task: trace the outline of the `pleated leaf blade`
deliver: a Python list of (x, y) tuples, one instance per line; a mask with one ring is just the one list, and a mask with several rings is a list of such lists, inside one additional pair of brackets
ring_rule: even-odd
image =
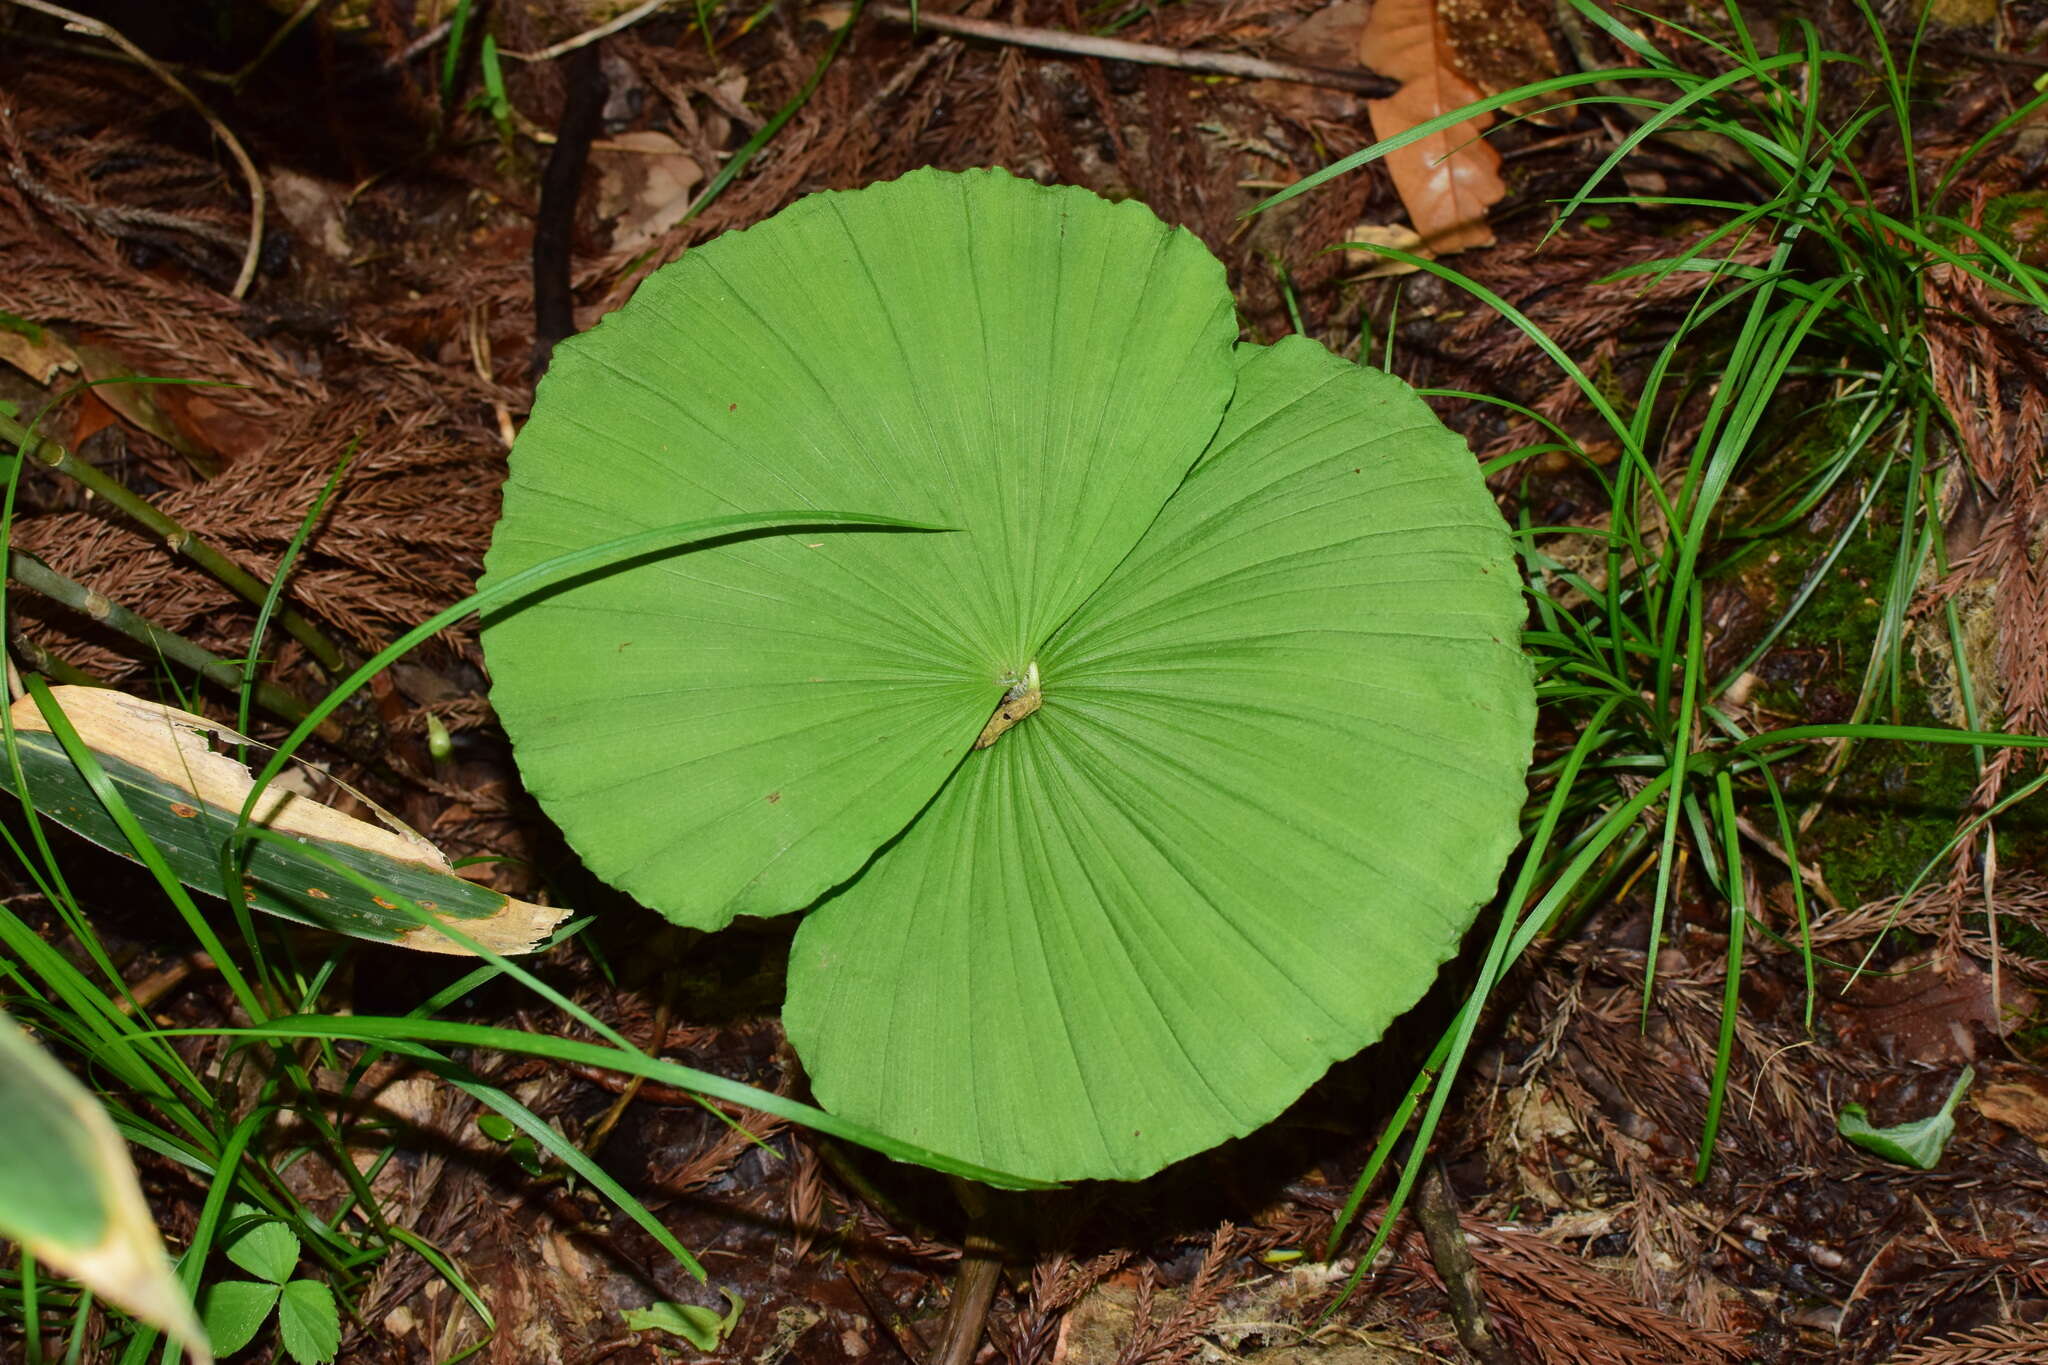
[(804, 921), (792, 954), (785, 1023), (826, 1107), (921, 1143), (1031, 1175), (1133, 1178), (1268, 1122), (1335, 1061), (1360, 1050), (1420, 997), (1490, 894), (1514, 839), (1533, 724), (1533, 687), (1517, 638), (1522, 609), (1506, 531), (1465, 449), (1398, 380), (1350, 365), (1307, 341), (1244, 349), (1234, 401), (1211, 450), (1129, 556), (1041, 652), (1042, 707), (965, 764), (899, 841)]
[(622, 529), (758, 507), (860, 505), (955, 531), (951, 535), (757, 538), (584, 581), (486, 620), (494, 696), (528, 785), (593, 871), (678, 921), (711, 929), (735, 916), (799, 910), (854, 873), (932, 797), (1036, 649), (1127, 553), (1211, 438), (1229, 394), (1234, 321), (1220, 266), (1189, 233), (1168, 229), (1144, 208), (990, 173), (915, 172), (893, 183), (807, 197), (771, 220), (695, 249), (648, 280), (625, 308), (560, 349), (517, 447), (485, 582)]

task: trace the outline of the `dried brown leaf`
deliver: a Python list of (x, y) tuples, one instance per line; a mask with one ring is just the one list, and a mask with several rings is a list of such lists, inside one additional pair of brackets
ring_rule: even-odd
[(1991, 1071), (1970, 1097), (1969, 1102), (1983, 1117), (2011, 1129), (2037, 1144), (2048, 1146), (2048, 1073), (2034, 1067), (2012, 1064)]
[(1349, 248), (1353, 246), (1382, 246), (1413, 253), (1424, 248), (1423, 240), (1412, 228), (1398, 223), (1388, 224), (1359, 223), (1346, 233), (1344, 258), (1347, 268), (1363, 272), (1360, 278), (1382, 278), (1416, 272), (1419, 267), (1404, 261), (1384, 256), (1370, 250)]
[[(1432, 254), (1443, 255), (1495, 241), (1485, 213), (1507, 193), (1499, 174), (1501, 155), (1481, 136), (1493, 117), (1484, 115), (1453, 125), (1387, 154), (1384, 160), (1413, 225)], [(1456, 69), (1432, 0), (1382, 0), (1375, 7), (1359, 41), (1359, 59), (1371, 69), (1405, 82), (1392, 98), (1366, 102), (1376, 138), (1384, 140), (1480, 98), (1480, 90)]]
[(687, 212), (705, 175), (700, 165), (673, 137), (659, 131), (645, 130), (621, 133), (595, 148), (598, 168), (597, 216), (612, 222), (612, 250), (619, 255), (634, 253), (676, 224)]

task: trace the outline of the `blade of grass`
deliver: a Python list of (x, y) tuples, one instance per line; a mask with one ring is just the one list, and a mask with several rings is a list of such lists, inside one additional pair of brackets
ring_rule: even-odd
[(1777, 824), (1780, 844), (1790, 865), (1790, 879), (1805, 979), (1804, 1027), (1809, 1036), (1813, 1033), (1817, 985), (1812, 937), (1804, 878), (1798, 852), (1797, 833), (1775, 774), (1769, 765), (1758, 764), (1757, 770), (1763, 778)]
[(1700, 1149), (1694, 1173), (1694, 1184), (1704, 1183), (1710, 1169), (1721, 1120), (1738, 1014), (1746, 908), (1737, 812), (1729, 773), (1724, 767), (1715, 774), (1714, 802), (1723, 839), (1727, 871), (1725, 884), (1730, 913), (1721, 1018)]
[(1670, 794), (1667, 802), (1652, 905), (1638, 1028), (1647, 1031), (1655, 981), (1656, 963), (1662, 948), (1665, 919), (1669, 906), (1680, 814), (1684, 803), (1685, 775), (1691, 762), (1702, 654), (1702, 626), (1703, 608), (1699, 584), (1695, 581), (1690, 585), (1687, 630), (1681, 690), (1677, 712), (1670, 734)]
[(263, 792), (322, 721), (380, 671), (435, 634), (473, 614), (511, 604), (585, 572), (616, 567), (638, 558), (681, 551), (695, 544), (751, 533), (861, 529), (933, 533), (952, 529), (870, 514), (801, 509), (713, 517), (639, 532), (559, 556), (529, 568), (480, 593), (470, 595), (405, 633), (342, 680), (275, 749), (254, 783), (243, 812), (244, 827)]
[[(1428, 1148), (1488, 995), (1507, 967), (1526, 950), (1571, 889), (1599, 857), (1667, 788), (1670, 774), (1661, 775), (1602, 820), (1598, 832), (1531, 911), (1514, 924), (1505, 914), (1481, 977), (1446, 1035), (1440, 1072), (1412, 1145), (1417, 1154)], [(1345, 1303), (1384, 1246), (1424, 1164), (1419, 1157), (1406, 1164), (1374, 1236), (1336, 1300), (1319, 1316), (1325, 1320)]]
[[(1619, 697), (1610, 697), (1596, 710), (1594, 720), (1581, 735), (1566, 758), (1555, 783), (1496, 930), (1495, 942), (1470, 999), (1484, 999), (1494, 969), (1500, 965), (1499, 951), (1516, 928), (1516, 918), (1534, 880), (1538, 854), (1556, 828), (1587, 756), (1595, 750), (1602, 736), (1604, 722), (1618, 704)], [(1386, 1128), (1339, 1214), (1326, 1242), (1325, 1259), (1334, 1259), (1343, 1238), (1367, 1193), (1433, 1076), (1452, 1058), (1457, 1030), (1456, 1024), (1442, 1037)], [(1377, 1252), (1379, 1239), (1361, 1263), (1362, 1268)], [(1393, 1221), (1391, 1209), (1386, 1223)]]
[[(248, 734), (251, 722), (251, 708), (258, 692), (262, 645), (270, 622), (281, 601), (284, 588), (293, 567), (346, 471), (361, 439), (354, 437), (338, 460), (334, 469), (303, 517), (280, 559), (259, 607), (242, 670), (236, 728), (239, 733)], [(246, 755), (238, 752), (238, 760), (246, 764)], [(303, 716), (289, 718), (295, 721)]]
[(472, 10), (473, 0), (457, 0), (450, 19), (450, 25), (443, 55), (440, 86), (441, 107), (444, 112), (453, 110), (457, 70)]
[(845, 21), (831, 36), (825, 51), (803, 85), (748, 141), (735, 151), (677, 222), (678, 226), (691, 220), (713, 202), (813, 96), (861, 16), (866, 0), (854, 0)]
[(888, 1136), (815, 1107), (746, 1084), (639, 1053), (542, 1034), (441, 1020), (356, 1015), (352, 1016), (285, 1016), (245, 1030), (162, 1030), (166, 1036), (196, 1033), (257, 1037), (330, 1038), (381, 1044), (410, 1056), (419, 1045), (429, 1043), (498, 1050), (597, 1067), (699, 1093), (773, 1115), (874, 1150), (886, 1156), (1001, 1187), (1023, 1189), (1055, 1188), (1050, 1184), (967, 1162)]

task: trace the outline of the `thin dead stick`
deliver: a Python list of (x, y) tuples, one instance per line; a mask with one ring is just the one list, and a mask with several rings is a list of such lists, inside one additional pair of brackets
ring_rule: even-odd
[(1817, 868), (1795, 861), (1783, 847), (1764, 832), (1747, 817), (1738, 817), (1737, 824), (1739, 831), (1774, 859), (1797, 874), (1806, 885), (1812, 888), (1827, 909), (1840, 912), (1843, 907), (1825, 881), (1824, 877)]
[(44, 0), (10, 0), (14, 4), (58, 19), (73, 31), (85, 33), (111, 43), (146, 68), (191, 106), (220, 138), (238, 164), (247, 183), (251, 204), (250, 228), (241, 268), (230, 295), (238, 300), (244, 297), (252, 282), (259, 258), (266, 201), (261, 178), (254, 164), (238, 139), (176, 75), (107, 23)]
[(403, 49), (387, 58), (379, 69), (380, 74), (388, 74), (399, 69), (446, 38), (452, 30), (453, 18), (441, 21), (421, 34)]
[(914, 16), (910, 10), (894, 4), (871, 5), (868, 11), (887, 21), (949, 34), (1050, 51), (1252, 79), (1277, 80), (1345, 90), (1381, 99), (1394, 95), (1398, 83), (1373, 73), (1296, 65), (1237, 54), (1200, 50), (1186, 50), (1057, 30), (1026, 27), (920, 9)]
[(300, 25), (329, 0), (302, 0), (300, 7), (274, 31), (252, 59), (228, 79), (227, 83), (236, 90), (252, 76)]
[(1514, 1365), (1516, 1358), (1493, 1323), (1487, 1309), (1475, 1259), (1463, 1231), (1459, 1212), (1439, 1158), (1419, 1157), (1427, 1163), (1411, 1209), (1424, 1234), (1431, 1258), (1451, 1300), (1452, 1314), (1460, 1342), (1475, 1359), (1487, 1365)]
[[(625, 1112), (636, 1099), (645, 1080), (644, 1076), (634, 1074), (595, 1126), (591, 1129), (582, 1145), (586, 1154), (595, 1157)], [(666, 1046), (670, 1024), (671, 1004), (666, 981), (653, 1023), (651, 1044), (647, 1050), (648, 1056), (659, 1057)]]
[(134, 1015), (138, 1010), (146, 1012), (171, 991), (196, 972), (215, 970), (214, 960), (203, 951), (193, 950), (138, 981), (113, 1003), (115, 1008), (125, 1015)]
[(896, 1348), (907, 1365), (923, 1365), (923, 1345), (912, 1328), (895, 1309), (888, 1297), (872, 1284), (861, 1270), (857, 1259), (850, 1254), (833, 1258), (839, 1271), (855, 1291), (868, 1313), (870, 1320)]
[[(0, 414), (0, 439), (59, 473), (72, 478), (150, 532), (162, 538), (169, 550), (187, 557), (253, 605), (260, 606), (268, 597), (268, 586), (147, 500), (95, 467), (75, 458), (62, 446), (33, 433), (12, 419)], [(277, 622), (310, 651), (323, 668), (335, 676), (346, 670), (342, 650), (310, 621), (293, 608), (279, 609)]]
[(986, 1191), (957, 1177), (948, 1178), (969, 1221), (960, 1263), (938, 1341), (929, 1357), (929, 1365), (972, 1365), (984, 1335), (988, 1313), (1000, 1281), (1003, 1258), (1002, 1244), (989, 1234), (990, 1210)]
[(645, 2), (594, 28), (546, 48), (532, 53), (501, 51), (500, 55), (511, 59), (529, 62), (541, 62), (551, 60), (630, 27), (669, 4), (672, 0), (645, 0)]

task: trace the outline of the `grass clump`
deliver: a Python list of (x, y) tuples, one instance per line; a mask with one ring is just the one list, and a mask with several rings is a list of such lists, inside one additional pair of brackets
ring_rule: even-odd
[[(2005, 298), (2048, 308), (2048, 276), (1967, 219), (1960, 189), (1975, 158), (2047, 102), (2041, 95), (1932, 171), (1917, 158), (1916, 44), (1898, 51), (1868, 8), (1862, 55), (1832, 50), (1809, 20), (1787, 19), (1769, 53), (1732, 4), (1719, 39), (1679, 28), (1706, 62), (1681, 63), (1622, 18), (1573, 0), (1578, 20), (1606, 37), (1630, 64), (1538, 82), (1456, 110), (1342, 160), (1260, 205), (1266, 209), (1475, 113), (1522, 101), (1580, 99), (1636, 126), (1560, 209), (1554, 233), (1584, 210), (1674, 215), (1686, 227), (1670, 254), (1617, 271), (1609, 281), (1697, 281), (1689, 308), (1623, 402), (1506, 300), (1443, 263), (1376, 247), (1489, 305), (1556, 364), (1622, 456), (1605, 470), (1563, 426), (1546, 423), (1549, 439), (1491, 462), (1497, 472), (1560, 449), (1580, 462), (1608, 497), (1604, 562), (1592, 571), (1548, 556), (1545, 543), (1562, 528), (1520, 526), (1532, 591), (1528, 646), (1538, 658), (1548, 749), (1535, 770), (1546, 791), (1528, 817), (1526, 850), (1470, 1001), (1428, 1062), (1353, 1192), (1331, 1249), (1425, 1095), (1418, 1145), (1432, 1132), (1489, 992), (1513, 961), (1547, 932), (1578, 922), (1621, 879), (1645, 875), (1651, 888), (1651, 951), (1647, 954), (1641, 1008), (1651, 1010), (1658, 953), (1684, 865), (1725, 908), (1729, 967), (1719, 1045), (1695, 1175), (1707, 1179), (1728, 1076), (1746, 929), (1756, 917), (1739, 872), (1746, 819), (1798, 857), (1802, 841), (1784, 784), (1795, 772), (1833, 772), (1857, 743), (1954, 744), (1964, 765), (1988, 743), (2043, 743), (1908, 722), (1907, 610), (1929, 564), (1938, 564), (1942, 485), (1960, 476), (1943, 455), (1952, 423), (1935, 385), (1927, 337), (1935, 272), (1950, 272)], [(1830, 497), (1851, 509), (1771, 626), (1737, 665), (1708, 671), (1706, 592), (1724, 558), (1790, 536)], [(1862, 636), (1846, 713), (1829, 724), (1774, 727), (1729, 696), (1731, 686), (1791, 630)], [(1612, 193), (1609, 176), (1650, 137), (1685, 135), (1762, 192), (1752, 201)], [(1798, 453), (1808, 469), (1773, 506), (1746, 512), (1736, 490), (1782, 456), (1799, 427), (1781, 414), (1828, 408), (1832, 438)], [(1874, 185), (1865, 172), (1873, 149), (1890, 146), (1903, 183)], [(1809, 921), (1805, 887), (1791, 879), (1797, 922), (1784, 928), (1797, 941)], [(1421, 1163), (1409, 1162), (1393, 1197), (1404, 1200)], [(1806, 955), (1810, 1020), (1819, 967)]]

